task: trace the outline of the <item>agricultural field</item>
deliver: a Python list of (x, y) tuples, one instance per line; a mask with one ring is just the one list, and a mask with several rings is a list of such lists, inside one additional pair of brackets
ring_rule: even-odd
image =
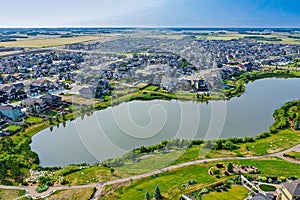
[[(257, 37), (263, 37), (267, 39), (265, 40), (261, 39), (256, 41), (262, 42), (273, 43), (292, 44), (300, 44), (300, 39), (294, 38), (290, 38), (285, 35), (280, 34), (274, 35), (254, 35), (244, 34), (232, 33), (228, 33), (226, 34), (215, 34), (208, 36), (200, 36), (196, 39), (216, 40), (229, 40), (240, 39), (246, 37), (252, 36)], [(281, 41), (269, 41), (267, 40), (271, 38), (279, 39)], [(254, 40), (256, 40), (255, 38)]]
[(55, 46), (59, 46), (72, 43), (85, 42), (89, 41), (105, 39), (104, 38), (103, 36), (77, 36), (79, 37), (65, 38), (33, 38), (25, 39), (9, 42), (0, 42), (0, 46), (7, 47), (16, 47), (33, 48), (50, 47)]

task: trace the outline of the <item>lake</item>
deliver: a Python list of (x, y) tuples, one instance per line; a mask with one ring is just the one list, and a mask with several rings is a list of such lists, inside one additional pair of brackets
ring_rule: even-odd
[(300, 79), (280, 79), (272, 78), (259, 80), (250, 83), (246, 85), (246, 91), (242, 96), (233, 98), (229, 101), (211, 101), (208, 103), (204, 103), (189, 101), (178, 101), (174, 100), (170, 101), (161, 100), (145, 101), (134, 101), (120, 104), (120, 105), (94, 112), (92, 116), (77, 119), (66, 123), (66, 126), (55, 127), (52, 131), (46, 129), (33, 136), (31, 146), (32, 150), (38, 153), (41, 166), (65, 166), (69, 164), (86, 162), (92, 164), (110, 158), (119, 156), (137, 147), (156, 144), (162, 141), (177, 138), (196, 139), (209, 139), (250, 136), (254, 136), (267, 130), (274, 120), (272, 116), (274, 110), (291, 100), (300, 99)]

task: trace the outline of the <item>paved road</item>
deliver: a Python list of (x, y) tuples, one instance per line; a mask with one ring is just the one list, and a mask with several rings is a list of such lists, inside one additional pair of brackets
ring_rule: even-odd
[(26, 195), (34, 199), (40, 198), (44, 198), (50, 195), (57, 190), (70, 189), (86, 188), (91, 187), (95, 187), (96, 191), (92, 200), (99, 199), (102, 190), (104, 186), (127, 182), (131, 180), (135, 180), (144, 178), (172, 170), (183, 167), (197, 164), (211, 162), (215, 161), (238, 160), (256, 159), (270, 157), (279, 157), (287, 161), (295, 163), (300, 164), (300, 161), (293, 160), (283, 157), (283, 154), (293, 151), (300, 151), (300, 143), (298, 145), (286, 150), (276, 153), (268, 154), (257, 156), (236, 157), (214, 158), (198, 160), (192, 161), (171, 166), (160, 169), (142, 174), (120, 179), (103, 182), (96, 184), (81, 185), (73, 186), (67, 186), (51, 187), (45, 192), (41, 194), (36, 193), (35, 188), (28, 186), (6, 186), (0, 185), (0, 188), (5, 189), (11, 189), (26, 190)]

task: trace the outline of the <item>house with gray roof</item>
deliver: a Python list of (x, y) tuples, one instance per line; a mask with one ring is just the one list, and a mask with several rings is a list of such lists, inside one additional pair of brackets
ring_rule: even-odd
[(280, 192), (281, 197), (279, 198), (282, 200), (300, 200), (300, 179), (298, 179), (294, 181), (291, 181), (283, 183), (283, 186)]

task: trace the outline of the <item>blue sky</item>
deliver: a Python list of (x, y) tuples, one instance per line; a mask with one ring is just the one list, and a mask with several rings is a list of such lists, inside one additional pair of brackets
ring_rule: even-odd
[(185, 27), (300, 27), (300, 0), (8, 0), (1, 2), (0, 23), (0, 27), (8, 27), (12, 26), (17, 27), (23, 26), (30, 27), (63, 26), (153, 26), (174, 27), (178, 26)]

